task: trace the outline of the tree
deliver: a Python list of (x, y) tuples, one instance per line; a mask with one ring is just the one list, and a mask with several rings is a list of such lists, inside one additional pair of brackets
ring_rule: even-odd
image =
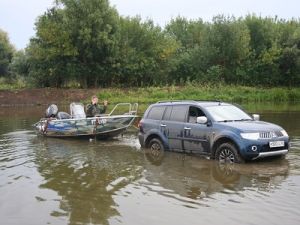
[(218, 16), (213, 18), (213, 23), (209, 30), (209, 46), (216, 51), (212, 58), (212, 62), (213, 66), (218, 65), (222, 68), (223, 72), (223, 78), (226, 82), (231, 83), (238, 82), (236, 75), (236, 69), (243, 66), (244, 62), (248, 59), (250, 51), (249, 45), (250, 39), (249, 31), (241, 19), (237, 20), (234, 18), (227, 18), (223, 16)]
[(15, 50), (12, 44), (10, 42), (7, 33), (0, 29), (0, 77), (8, 77), (9, 73), (9, 71), (8, 69), (10, 64)]
[(249, 15), (244, 18), (227, 17), (222, 15), (214, 17), (212, 22), (204, 22), (200, 19), (196, 20), (189, 20), (183, 17), (174, 18), (164, 29), (154, 24), (151, 20), (142, 20), (138, 17), (125, 17), (119, 16), (116, 10), (110, 6), (108, 0), (56, 0), (55, 6), (39, 17), (36, 26), (36, 37), (32, 39), (24, 55), (17, 54), (10, 68), (16, 74), (26, 74), (26, 69), (37, 86), (53, 86), (60, 87), (67, 86), (69, 82), (78, 83), (82, 87), (137, 86), (180, 84), (190, 81), (213, 82), (224, 82), (230, 84), (261, 85), (265, 86), (284, 85), (291, 86), (300, 84), (300, 20), (287, 21), (276, 18), (265, 18)]
[(13, 77), (27, 77), (29, 73), (30, 68), (29, 67), (28, 56), (23, 49), (15, 52), (9, 67), (9, 71), (10, 70)]
[(204, 23), (201, 19), (197, 20), (188, 20), (182, 17), (178, 17), (171, 20), (169, 24), (166, 25), (165, 32), (176, 40), (178, 44), (176, 45), (178, 46), (175, 53), (169, 60), (169, 67), (170, 65), (169, 74), (169, 78), (171, 82), (180, 83), (185, 82), (189, 80), (201, 80), (205, 70), (209, 67), (209, 56), (211, 52), (207, 51), (207, 38), (209, 23)]
[(55, 6), (40, 17), (36, 24), (37, 33), (35, 38), (31, 40), (28, 52), (29, 52), (31, 67), (31, 75), (37, 79), (38, 83), (42, 85), (59, 86), (73, 79), (79, 81), (83, 87), (103, 85), (104, 86), (114, 59), (116, 43), (116, 35), (118, 28), (118, 15), (115, 9), (110, 7), (108, 0), (91, 0), (87, 1), (81, 0), (57, 0)]
[(177, 17), (177, 18), (171, 20), (169, 24), (166, 25), (165, 30), (168, 33), (181, 43), (182, 47), (187, 48), (185, 49), (193, 48), (193, 47), (201, 45), (206, 33), (208, 25), (203, 22), (202, 19), (194, 20), (188, 20), (185, 18), (181, 17)]
[[(290, 23), (292, 24), (287, 24), (287, 26), (291, 27), (292, 32), (288, 32), (289, 36), (286, 38), (284, 44), (283, 42), (284, 49), (283, 47), (282, 53), (279, 57), (279, 65), (281, 77), (280, 83), (290, 86), (299, 86), (300, 84), (300, 25), (296, 26), (294, 22)], [(286, 35), (287, 32), (284, 32), (281, 34)]]
[(139, 17), (131, 18), (120, 18), (120, 30), (118, 44), (119, 42), (118, 63), (117, 69), (118, 79), (117, 83), (123, 83), (126, 79), (126, 85), (139, 86), (150, 85), (167, 82), (168, 66), (168, 60), (175, 52), (178, 46), (175, 40), (162, 32), (160, 27), (154, 25), (152, 21), (148, 20), (143, 23)]

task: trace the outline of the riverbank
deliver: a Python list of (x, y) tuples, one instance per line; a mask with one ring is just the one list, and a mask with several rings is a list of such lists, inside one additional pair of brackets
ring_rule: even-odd
[(232, 102), (296, 102), (300, 101), (300, 88), (262, 88), (228, 85), (200, 85), (202, 84), (195, 85), (190, 84), (190, 85), (180, 86), (154, 87), (125, 89), (104, 89), (98, 92), (98, 96), (103, 99), (109, 99), (110, 102), (128, 102), (151, 103), (163, 100), (179, 100), (183, 99), (204, 100), (218, 100)]
[(28, 105), (48, 105), (49, 103), (62, 104), (68, 104), (71, 102), (80, 102), (85, 101), (91, 96), (98, 93), (101, 90), (97, 89), (67, 89), (45, 88), (38, 89), (26, 89), (4, 90), (0, 90), (0, 106), (5, 106)]
[(127, 102), (136, 102), (148, 104), (162, 100), (188, 99), (201, 100), (219, 100), (231, 102), (296, 102), (300, 101), (300, 88), (262, 88), (241, 86), (225, 85), (195, 85), (189, 84), (191, 85), (179, 86), (156, 87), (136, 88), (112, 88), (90, 89), (57, 89), (53, 88), (31, 89), (9, 90), (0, 90), (0, 105), (4, 106), (15, 105), (46, 105), (50, 103), (63, 104), (68, 104), (73, 101), (87, 103), (92, 95), (96, 94), (102, 99), (107, 99), (110, 103)]

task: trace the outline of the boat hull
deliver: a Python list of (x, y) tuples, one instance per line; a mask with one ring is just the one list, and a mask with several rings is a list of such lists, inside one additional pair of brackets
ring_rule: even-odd
[(65, 138), (70, 137), (93, 138), (107, 138), (116, 136), (125, 131), (132, 123), (136, 117), (135, 115), (121, 115), (119, 116), (112, 116), (98, 117), (79, 119), (60, 119), (62, 120), (54, 119), (41, 119), (38, 123), (34, 124), (39, 135), (50, 137), (56, 137)]

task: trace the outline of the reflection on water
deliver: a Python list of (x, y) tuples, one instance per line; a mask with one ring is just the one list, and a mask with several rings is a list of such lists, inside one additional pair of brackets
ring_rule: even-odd
[(299, 126), (300, 110), (295, 110), (293, 105), (293, 110), (273, 111), (256, 108), (254, 112), (259, 112), (264, 120), (280, 124), (291, 134), (292, 149), (285, 159), (275, 159), (252, 162), (244, 165), (221, 165), (216, 162), (194, 155), (189, 155), (167, 152), (161, 155), (153, 155), (149, 152), (139, 148), (135, 130), (115, 139), (106, 141), (68, 140), (37, 137), (30, 127), (38, 119), (41, 108), (15, 109), (7, 108), (0, 113), (0, 212), (1, 224), (139, 224), (173, 224), (283, 224), (299, 224), (300, 199), (296, 196), (300, 195), (300, 135)]
[[(55, 191), (62, 197), (59, 208), (63, 213), (52, 212), (56, 216), (63, 216), (68, 215), (70, 223), (97, 224), (107, 224), (107, 218), (118, 214), (112, 196), (115, 191), (125, 186), (126, 184), (139, 178), (140, 174), (140, 154), (133, 154), (125, 148), (121, 146), (111, 151), (107, 149), (107, 146), (93, 143), (88, 144), (81, 141), (70, 141), (51, 139), (46, 140), (39, 140), (38, 156), (36, 158), (37, 168), (40, 174), (45, 178), (45, 182), (39, 188), (47, 188)], [(116, 180), (121, 180), (113, 185), (109, 184)]]
[(279, 160), (274, 160), (271, 162), (264, 161), (263, 163), (252, 163), (245, 165), (223, 165), (211, 160), (202, 159), (192, 156), (179, 155), (171, 153), (167, 153), (162, 157), (160, 165), (153, 163), (152, 158), (149, 154), (145, 154), (150, 163), (146, 163), (147, 172), (145, 177), (148, 181), (159, 184), (166, 189), (172, 190), (182, 196), (194, 199), (208, 197), (214, 193), (219, 192), (223, 192), (228, 189), (237, 194), (247, 188), (251, 188), (256, 187), (263, 191), (269, 191), (269, 189), (274, 188), (284, 180), (288, 176), (289, 166), (287, 159)]

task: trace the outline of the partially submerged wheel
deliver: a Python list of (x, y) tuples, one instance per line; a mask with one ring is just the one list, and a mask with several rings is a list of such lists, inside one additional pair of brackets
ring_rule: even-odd
[(147, 147), (149, 147), (146, 149), (146, 153), (148, 157), (152, 157), (150, 158), (154, 161), (159, 161), (163, 158), (164, 152), (164, 147), (161, 141), (157, 138), (152, 138), (154, 139), (151, 139)]
[(215, 159), (222, 163), (243, 163), (244, 161), (240, 155), (238, 151), (234, 145), (230, 143), (223, 143), (217, 148), (215, 156)]

